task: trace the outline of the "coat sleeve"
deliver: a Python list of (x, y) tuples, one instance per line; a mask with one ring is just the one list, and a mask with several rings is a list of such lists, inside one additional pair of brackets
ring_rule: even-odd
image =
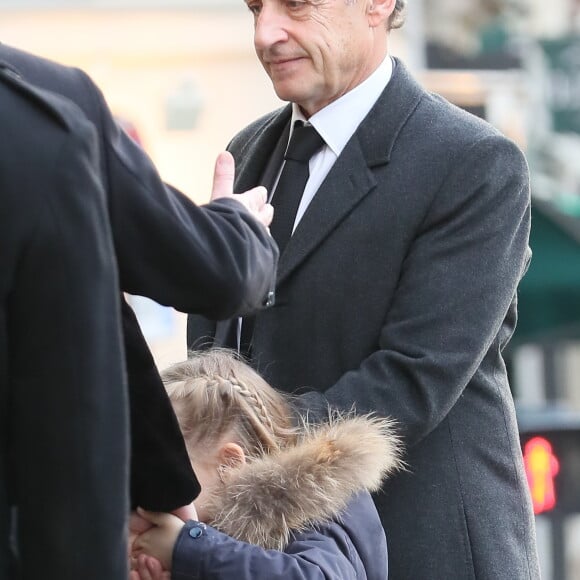
[(358, 580), (357, 566), (350, 558), (355, 557), (355, 549), (343, 528), (337, 524), (333, 523), (321, 527), (319, 531), (311, 530), (297, 535), (284, 552), (266, 549), (239, 541), (210, 527), (190, 520), (183, 528), (174, 548), (172, 568), (172, 580), (190, 580), (209, 577), (221, 580)]
[[(76, 98), (97, 127), (100, 138), (102, 171), (107, 186), (109, 210), (122, 290), (134, 294), (143, 295), (183, 311), (194, 312), (217, 318), (258, 308), (274, 287), (277, 250), (267, 231), (235, 200), (222, 200), (200, 207), (180, 193), (163, 183), (146, 153), (118, 128), (100, 91), (82, 71), (76, 71), (85, 90)], [(131, 308), (123, 301), (123, 329), (129, 386), (131, 418), (131, 504), (155, 511), (168, 511), (189, 503), (199, 492), (199, 485), (193, 473), (183, 439), (153, 359)]]
[(323, 393), (311, 392), (302, 395), (301, 406), (327, 414), (328, 404), (349, 410), (355, 403), (358, 413), (378, 411), (391, 415), (400, 423), (410, 447), (436, 428), (459, 398), (489, 352), (497, 356), (512, 335), (516, 321), (515, 304), (516, 288), (529, 263), (530, 199), (528, 169), (522, 153), (512, 142), (496, 134), (489, 134), (476, 140), (464, 150), (436, 195), (407, 253), (395, 296), (385, 317), (376, 350), (355, 369), (343, 374), (337, 382)]
[(274, 289), (278, 250), (269, 233), (240, 203), (232, 199), (220, 199), (200, 207), (180, 192), (163, 183), (150, 159), (115, 123), (101, 93), (88, 77), (83, 76), (89, 94), (97, 100), (96, 108), (100, 113), (99, 128), (104, 144), (103, 159), (109, 188), (109, 207), (122, 289), (130, 293), (146, 296), (160, 303), (187, 312), (202, 314), (213, 319), (223, 319), (252, 312), (264, 306)]

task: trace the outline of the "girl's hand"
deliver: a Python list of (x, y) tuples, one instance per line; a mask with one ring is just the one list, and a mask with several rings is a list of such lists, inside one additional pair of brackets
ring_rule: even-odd
[[(172, 557), (174, 546), (180, 532), (184, 525), (183, 521), (173, 514), (149, 512), (137, 507), (138, 514), (144, 519), (153, 524), (153, 527), (138, 536), (133, 543), (133, 556), (137, 556), (138, 563), (141, 555), (152, 556), (158, 560), (164, 570), (169, 571), (171, 570)], [(152, 569), (148, 569), (146, 561), (143, 571), (147, 569), (150, 574)], [(157, 580), (157, 576), (151, 576), (152, 580)], [(150, 580), (146, 576), (143, 580)], [(137, 568), (140, 574), (142, 569)]]

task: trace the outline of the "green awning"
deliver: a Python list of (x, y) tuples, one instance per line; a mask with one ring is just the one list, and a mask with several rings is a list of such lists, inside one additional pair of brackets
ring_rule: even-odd
[(580, 219), (564, 214), (547, 202), (534, 201), (532, 205), (532, 224), (530, 242), (533, 254), (530, 266), (519, 287), (518, 300), (519, 319), (517, 328), (512, 343), (519, 343), (545, 339), (549, 336), (564, 335), (568, 337), (580, 337)]

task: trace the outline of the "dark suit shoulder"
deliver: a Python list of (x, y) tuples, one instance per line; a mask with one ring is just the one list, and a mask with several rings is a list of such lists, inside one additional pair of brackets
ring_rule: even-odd
[(430, 135), (439, 140), (446, 146), (456, 147), (459, 151), (479, 140), (495, 137), (508, 140), (500, 131), (488, 122), (450, 102), (439, 94), (427, 92), (417, 108), (415, 121), (428, 129)]
[(26, 81), (41, 89), (63, 96), (75, 103), (92, 122), (97, 123), (100, 115), (99, 109), (102, 105), (102, 95), (94, 83), (85, 72), (75, 67), (67, 66), (45, 58), (4, 44), (0, 44), (0, 60), (6, 63)]
[(257, 137), (265, 130), (272, 127), (272, 125), (280, 124), (280, 133), (283, 127), (291, 116), (291, 106), (287, 105), (276, 110), (269, 112), (248, 125), (235, 135), (227, 148), (236, 154), (243, 154), (245, 146), (251, 144), (256, 137)]
[(67, 132), (74, 132), (82, 125), (86, 124), (84, 116), (78, 107), (67, 99), (48, 91), (39, 88), (23, 79), (13, 67), (0, 61), (0, 81), (2, 88), (2, 93), (0, 97), (4, 102), (2, 109), (6, 111), (11, 111), (11, 118), (17, 117), (19, 112), (28, 115), (34, 111), (38, 120), (42, 119)]
[(0, 43), (0, 61), (5, 63), (26, 80), (44, 88), (55, 91), (60, 85), (72, 83), (81, 71), (77, 68), (68, 66), (35, 54), (4, 44)]
[(392, 79), (383, 95), (368, 118), (368, 131), (372, 131), (377, 127), (391, 127), (390, 132), (396, 135), (401, 133), (421, 141), (437, 143), (439, 152), (460, 151), (477, 141), (495, 136), (501, 137), (501, 133), (487, 122), (453, 104), (440, 95), (426, 90), (411, 74), (402, 62), (396, 59), (396, 64)]

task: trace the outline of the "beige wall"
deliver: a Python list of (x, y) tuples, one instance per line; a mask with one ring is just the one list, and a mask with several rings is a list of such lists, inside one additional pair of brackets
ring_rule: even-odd
[[(213, 160), (236, 130), (258, 115), (278, 106), (279, 102), (273, 94), (268, 80), (255, 58), (251, 42), (251, 18), (246, 11), (235, 10), (228, 12), (149, 11), (141, 12), (117, 11), (41, 12), (3, 13), (0, 18), (0, 38), (6, 42), (86, 70), (103, 90), (112, 109), (135, 122), (143, 137), (145, 145), (165, 178), (181, 188), (199, 202), (205, 201), (209, 192)], [(167, 97), (184, 79), (193, 79), (198, 86), (203, 104), (198, 126), (194, 131), (170, 132), (165, 130), (164, 106)]]

